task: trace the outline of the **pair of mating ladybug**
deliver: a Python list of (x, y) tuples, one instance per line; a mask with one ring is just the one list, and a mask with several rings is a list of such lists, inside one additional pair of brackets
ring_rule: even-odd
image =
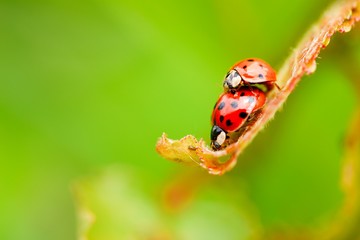
[(259, 59), (245, 59), (233, 65), (227, 74), (223, 83), (224, 92), (219, 98), (212, 113), (212, 122), (213, 126), (211, 130), (211, 147), (215, 150), (219, 150), (224, 148), (237, 140), (246, 129), (249, 126), (260, 116), (262, 107), (263, 107), (266, 101), (266, 95), (264, 92), (271, 90), (274, 86), (278, 87), (276, 84), (276, 74), (269, 64)]

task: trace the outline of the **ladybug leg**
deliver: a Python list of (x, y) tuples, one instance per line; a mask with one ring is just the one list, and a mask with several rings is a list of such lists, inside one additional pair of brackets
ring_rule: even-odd
[(281, 91), (282, 90), (280, 86), (275, 82), (267, 82), (264, 84), (266, 88), (266, 92), (273, 90), (275, 88), (279, 91)]
[(281, 91), (282, 90), (280, 86), (275, 82), (274, 83), (274, 84), (278, 91)]
[(248, 87), (251, 92), (254, 93), (253, 90), (253, 88), (249, 82), (243, 81), (244, 86)]
[(248, 82), (244, 82), (246, 87), (248, 87), (251, 92), (255, 95), (257, 95), (257, 94), (254, 90), (254, 88), (257, 88), (253, 86), (249, 83)]

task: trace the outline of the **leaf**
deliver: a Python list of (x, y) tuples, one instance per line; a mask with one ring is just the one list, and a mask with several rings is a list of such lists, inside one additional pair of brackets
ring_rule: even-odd
[[(252, 206), (240, 192), (229, 191), (237, 188), (214, 187), (209, 180), (208, 176), (204, 179), (199, 178), (198, 172), (194, 175), (182, 175), (165, 183), (163, 187), (156, 186), (152, 180), (142, 181), (144, 175), (124, 166), (111, 166), (98, 174), (78, 180), (73, 186), (73, 192), (75, 199), (78, 222), (78, 239), (84, 240), (89, 239), (97, 240), (134, 239), (144, 240), (153, 239), (160, 239), (164, 240), (175, 239), (248, 239), (252, 236), (257, 236), (261, 230), (258, 220), (254, 215)], [(243, 210), (238, 208), (239, 203), (244, 206)], [(196, 186), (201, 185), (201, 189)]]
[(358, 239), (360, 236), (359, 232), (360, 212), (359, 196), (360, 184), (360, 168), (359, 164), (360, 148), (360, 109), (359, 107), (354, 115), (347, 134), (345, 142), (345, 152), (343, 162), (341, 183), (345, 196), (344, 204), (340, 210), (339, 215), (334, 222), (331, 228), (330, 234), (338, 239)]
[(239, 138), (237, 142), (220, 151), (214, 151), (207, 147), (202, 139), (198, 140), (193, 136), (189, 135), (179, 140), (172, 140), (167, 138), (166, 134), (163, 134), (156, 146), (158, 153), (165, 158), (173, 161), (196, 164), (204, 168), (211, 174), (221, 175), (230, 170), (236, 165), (237, 159), (246, 146), (250, 143), (263, 127), (273, 118), (275, 114), (282, 106), (301, 78), (305, 75), (312, 74), (316, 69), (316, 59), (322, 49), (326, 48), (329, 43), (332, 36), (337, 32), (344, 33), (350, 31), (355, 23), (360, 20), (359, 0), (342, 0), (335, 3), (325, 12), (318, 22), (314, 24), (299, 43), (280, 69), (278, 76), (277, 84), (281, 87), (280, 91), (275, 90), (269, 93), (267, 102), (263, 109), (263, 115)]
[(331, 222), (323, 227), (322, 232), (322, 236), (327, 236), (323, 239), (359, 239), (360, 237), (359, 227), (360, 219), (360, 166), (359, 164), (360, 156), (360, 80), (359, 62), (354, 53), (345, 42), (342, 46), (341, 56), (348, 60), (339, 63), (339, 67), (343, 70), (344, 73), (353, 84), (353, 89), (356, 93), (357, 99), (357, 107), (355, 110), (346, 134), (344, 144), (344, 155), (342, 161), (341, 177), (340, 182), (344, 195), (344, 201), (335, 219)]
[(140, 177), (135, 177), (131, 170), (113, 166), (104, 171), (98, 176), (79, 180), (73, 187), (73, 191), (75, 198), (78, 220), (78, 239), (105, 239), (109, 240), (114, 239), (160, 239), (156, 237), (166, 232), (162, 222), (163, 216), (161, 216), (158, 210), (154, 208), (154, 204), (146, 192), (144, 188), (136, 179), (140, 179)]

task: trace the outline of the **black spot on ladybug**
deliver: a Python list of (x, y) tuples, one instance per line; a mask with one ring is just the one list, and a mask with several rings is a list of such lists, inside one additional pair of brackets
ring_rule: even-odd
[(242, 92), (241, 91), (240, 96), (244, 96), (245, 94), (246, 93)]
[(234, 102), (231, 102), (231, 107), (235, 109), (238, 107), (238, 103), (236, 101), (232, 101)]
[(221, 102), (218, 107), (218, 110), (222, 110), (224, 108), (225, 104), (225, 102)]
[(220, 117), (220, 122), (223, 122), (224, 118), (224, 116), (222, 114)]
[(264, 77), (263, 74), (259, 74), (258, 76), (259, 78), (263, 78)]
[(227, 119), (229, 120), (226, 120), (226, 126), (231, 126), (233, 123), (232, 124), (231, 120)]
[(255, 61), (253, 60), (255, 59), (249, 59), (246, 61), (251, 62)]
[(242, 67), (244, 68), (242, 69), (246, 69), (247, 67), (247, 65), (246, 65)]
[(243, 119), (244, 119), (249, 115), (245, 112), (240, 112), (239, 117)]

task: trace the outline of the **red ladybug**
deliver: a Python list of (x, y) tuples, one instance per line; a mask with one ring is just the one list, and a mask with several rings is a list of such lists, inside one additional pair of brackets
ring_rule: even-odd
[(262, 84), (266, 86), (267, 90), (271, 90), (275, 85), (279, 89), (278, 85), (276, 83), (276, 73), (269, 64), (264, 61), (260, 59), (250, 58), (252, 59), (246, 59), (236, 63), (237, 64), (233, 65), (227, 74), (223, 83), (225, 91), (233, 91), (244, 85), (258, 84)]
[[(264, 105), (266, 101), (266, 96), (264, 92), (257, 88), (246, 87), (242, 87), (234, 92), (227, 92), (222, 94), (216, 104), (212, 113), (212, 122), (213, 126), (211, 132), (211, 145), (214, 150), (222, 149), (235, 140), (235, 142), (240, 135), (239, 130), (248, 124), (250, 119), (254, 117)], [(237, 134), (231, 134), (233, 133), (239, 133)]]

